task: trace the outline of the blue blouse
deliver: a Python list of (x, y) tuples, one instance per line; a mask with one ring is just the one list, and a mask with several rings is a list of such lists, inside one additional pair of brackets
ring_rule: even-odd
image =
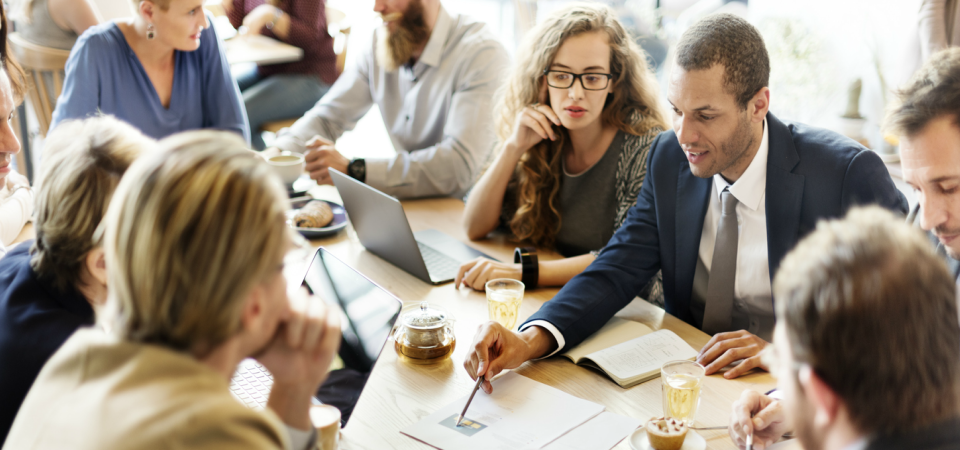
[(155, 89), (140, 61), (115, 23), (107, 22), (90, 28), (79, 38), (66, 63), (66, 75), (62, 92), (52, 117), (51, 130), (61, 121), (86, 118), (100, 113), (112, 115), (133, 125), (149, 136), (159, 139), (178, 132), (195, 129), (211, 128), (235, 131), (250, 142), (250, 132), (242, 99), (222, 48), (222, 44), (212, 27), (203, 30), (198, 50), (190, 52), (175, 51), (175, 72), (169, 108), (163, 106)]

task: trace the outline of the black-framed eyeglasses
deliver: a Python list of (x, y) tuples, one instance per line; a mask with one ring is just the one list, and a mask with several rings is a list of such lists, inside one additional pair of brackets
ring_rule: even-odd
[(613, 74), (603, 73), (583, 73), (579, 74), (563, 71), (545, 69), (543, 72), (549, 86), (560, 89), (567, 89), (573, 86), (574, 82), (579, 79), (584, 90), (602, 90), (607, 88), (610, 79), (613, 78)]

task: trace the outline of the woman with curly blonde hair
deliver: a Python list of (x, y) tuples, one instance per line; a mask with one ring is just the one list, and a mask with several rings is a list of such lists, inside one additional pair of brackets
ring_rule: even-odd
[(456, 282), (482, 291), (487, 280), (498, 278), (522, 279), (528, 287), (564, 284), (591, 263), (626, 217), (627, 210), (634, 205), (646, 172), (647, 153), (654, 138), (667, 127), (658, 102), (658, 87), (642, 52), (607, 6), (577, 3), (553, 14), (528, 34), (520, 48), (510, 77), (497, 95), (497, 131), (500, 143), (497, 155), (467, 198), (464, 225), (470, 239), (480, 239), (499, 226), (508, 226), (516, 238), (542, 248), (556, 248), (566, 259), (523, 264), (504, 264), (480, 258), (461, 266)]

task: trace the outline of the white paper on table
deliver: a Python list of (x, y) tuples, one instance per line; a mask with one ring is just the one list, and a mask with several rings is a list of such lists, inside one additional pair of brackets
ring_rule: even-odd
[(642, 420), (605, 411), (547, 445), (542, 450), (610, 450), (642, 424)]
[(458, 428), (452, 425), (465, 405), (469, 395), (463, 397), (400, 431), (402, 433), (438, 448), (464, 450), (526, 449), (531, 450), (539, 449), (604, 411), (604, 406), (570, 395), (559, 390), (511, 372), (504, 375), (493, 381), (494, 393), (489, 395), (481, 390), (477, 392), (467, 412), (464, 425)]

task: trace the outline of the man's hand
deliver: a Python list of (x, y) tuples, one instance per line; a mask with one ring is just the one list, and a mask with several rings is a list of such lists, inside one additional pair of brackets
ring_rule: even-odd
[(547, 331), (537, 326), (533, 326), (521, 332), (512, 332), (496, 322), (490, 321), (480, 326), (474, 339), (473, 350), (467, 356), (464, 362), (464, 367), (472, 379), (476, 380), (480, 376), (486, 376), (482, 388), (488, 394), (492, 393), (492, 386), (490, 380), (503, 370), (516, 368), (527, 360), (543, 356), (556, 348), (557, 344), (552, 335)]
[(454, 287), (459, 288), (462, 284), (473, 288), (478, 291), (484, 291), (486, 282), (492, 279), (505, 278), (518, 280), (522, 280), (522, 266), (519, 264), (512, 264), (496, 262), (482, 257), (478, 257), (472, 261), (467, 262), (461, 265), (455, 280)]
[(309, 409), (312, 396), (326, 377), (331, 363), (338, 350), (340, 341), (340, 319), (337, 313), (328, 310), (322, 300), (304, 293), (291, 299), (292, 309), (288, 319), (280, 324), (276, 335), (266, 349), (255, 358), (273, 374), (274, 382), (267, 405), (289, 425), (306, 430), (310, 430)]
[(749, 390), (743, 392), (740, 399), (735, 402), (732, 407), (731, 421), (728, 427), (729, 436), (740, 449), (744, 449), (746, 445), (746, 437), (752, 432), (754, 436), (753, 445), (754, 450), (763, 450), (779, 440), (784, 434), (793, 429), (782, 407), (782, 403), (770, 397)]
[(744, 360), (739, 364), (723, 374), (726, 379), (733, 379), (756, 367), (768, 370), (760, 361), (760, 352), (768, 343), (762, 339), (744, 330), (734, 332), (718, 333), (702, 348), (697, 358), (697, 362), (705, 366), (706, 375), (710, 375), (737, 360)]
[(310, 173), (310, 177), (315, 180), (319, 184), (333, 184), (328, 169), (333, 168), (343, 173), (347, 173), (347, 167), (351, 161), (345, 157), (334, 148), (334, 143), (319, 136), (314, 136), (306, 145), (307, 151), (305, 155), (306, 166), (306, 171)]

